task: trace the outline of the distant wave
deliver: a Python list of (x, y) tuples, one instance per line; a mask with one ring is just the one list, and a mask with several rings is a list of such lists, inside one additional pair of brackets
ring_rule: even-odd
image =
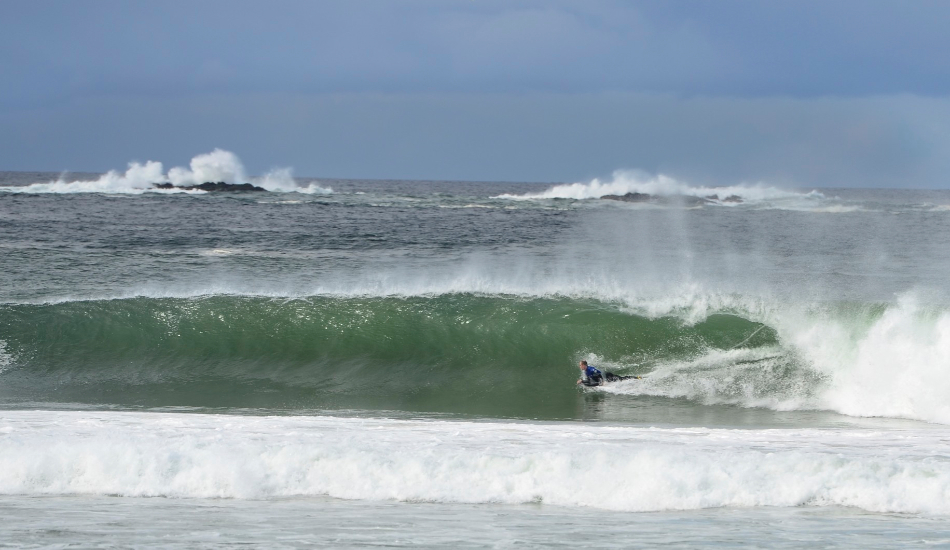
[(274, 192), (292, 192), (312, 194), (331, 194), (333, 189), (313, 183), (301, 187), (294, 179), (290, 168), (275, 169), (261, 177), (248, 177), (242, 163), (234, 153), (217, 148), (210, 153), (195, 156), (191, 161), (189, 168), (173, 167), (165, 174), (162, 162), (150, 161), (145, 163), (131, 162), (125, 172), (110, 171), (95, 180), (69, 181), (63, 178), (49, 182), (38, 182), (23, 186), (1, 186), (0, 191), (16, 193), (97, 193), (112, 194), (175, 193), (205, 194), (200, 190), (172, 189), (156, 189), (153, 184), (170, 183), (176, 186), (197, 185), (206, 182), (222, 182), (230, 184), (250, 183)]
[(847, 506), (884, 513), (950, 514), (950, 461), (946, 456), (945, 430), (738, 430), (695, 428), (670, 429), (559, 424), (396, 420), (361, 418), (207, 415), (174, 413), (0, 411), (0, 495), (107, 495), (191, 498), (263, 498), (322, 495), (346, 499), (470, 503), (527, 503), (631, 511), (686, 510), (728, 506)]
[(636, 171), (616, 171), (610, 181), (595, 179), (586, 183), (576, 183), (556, 185), (540, 193), (512, 194), (502, 194), (495, 198), (516, 200), (559, 199), (573, 199), (577, 200), (596, 199), (608, 195), (623, 195), (629, 193), (639, 193), (662, 197), (677, 196), (687, 196), (704, 198), (713, 197), (718, 201), (733, 197), (737, 197), (743, 201), (756, 202), (779, 199), (800, 198), (823, 198), (822, 194), (816, 191), (804, 194), (764, 185), (738, 185), (719, 187), (694, 186), (665, 175), (650, 176)]

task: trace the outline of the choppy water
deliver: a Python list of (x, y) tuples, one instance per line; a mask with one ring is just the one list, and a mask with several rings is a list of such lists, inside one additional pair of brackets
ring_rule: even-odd
[[(946, 544), (950, 533), (950, 352), (950, 191), (789, 190), (760, 186), (705, 189), (667, 180), (618, 175), (613, 181), (574, 185), (296, 180), (278, 174), (256, 181), (271, 192), (238, 194), (156, 192), (147, 186), (162, 170), (140, 166), (144, 174), (75, 175), (0, 173), (0, 504), (11, 517), (46, 508), (51, 519), (3, 528), (23, 545), (86, 541), (105, 530), (95, 514), (116, 514), (124, 544), (219, 545), (280, 540), (282, 544), (477, 546), (592, 543), (587, 534), (596, 526), (600, 546), (733, 544), (800, 548), (821, 540), (844, 545)], [(597, 197), (628, 192), (719, 197), (699, 207), (615, 202)], [(578, 389), (576, 363), (583, 358), (614, 372), (644, 377), (596, 389)], [(184, 509), (210, 514), (183, 533), (161, 525)], [(353, 521), (364, 529), (341, 529), (337, 523)], [(308, 525), (299, 515), (324, 518)]]

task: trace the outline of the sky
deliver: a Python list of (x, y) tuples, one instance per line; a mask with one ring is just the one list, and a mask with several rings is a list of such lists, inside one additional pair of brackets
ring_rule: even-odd
[(363, 0), (329, 1), (164, 0), (160, 2), (3, 0), (0, 11), (0, 170), (103, 171), (149, 160), (185, 166), (192, 157), (219, 147), (237, 153), (252, 174), (290, 165), (299, 177), (574, 182), (633, 168), (705, 185), (765, 183), (805, 187), (950, 188), (950, 7), (945, 1), (674, 1)]

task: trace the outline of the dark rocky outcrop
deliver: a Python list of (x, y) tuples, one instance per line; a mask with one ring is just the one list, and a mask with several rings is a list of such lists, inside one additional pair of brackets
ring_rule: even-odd
[(625, 202), (644, 203), (648, 203), (662, 205), (669, 205), (690, 207), (699, 206), (712, 203), (715, 199), (711, 197), (705, 198), (686, 195), (658, 196), (642, 193), (633, 192), (622, 195), (606, 195), (601, 197), (601, 199)]
[(602, 199), (609, 200), (613, 200), (625, 202), (652, 202), (655, 198), (649, 194), (633, 192), (630, 192), (623, 195), (605, 195), (600, 198)]
[(714, 194), (706, 197), (705, 198), (711, 201), (716, 201), (722, 203), (741, 203), (745, 201), (740, 196), (736, 195), (732, 195), (725, 197), (727, 198), (720, 199), (718, 195)]
[(211, 192), (263, 192), (267, 189), (247, 183), (241, 184), (230, 184), (223, 182), (205, 182), (201, 184), (185, 186), (176, 186), (170, 183), (153, 184), (154, 188), (161, 189), (201, 190)]

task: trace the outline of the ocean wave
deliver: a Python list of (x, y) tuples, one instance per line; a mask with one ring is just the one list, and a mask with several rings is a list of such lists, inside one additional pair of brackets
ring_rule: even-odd
[(947, 375), (950, 362), (950, 311), (924, 305), (914, 294), (906, 294), (895, 304), (876, 310), (873, 315), (862, 316), (825, 314), (805, 320), (800, 318), (791, 323), (797, 330), (787, 332), (786, 339), (816, 371), (830, 378), (829, 388), (822, 393), (821, 404), (829, 409), (856, 416), (881, 416), (911, 418), (950, 424), (950, 379)]
[(5, 344), (5, 390), (45, 399), (158, 405), (247, 406), (371, 407), (555, 418), (573, 415), (575, 363), (585, 358), (621, 374), (643, 375), (645, 379), (606, 387), (607, 392), (689, 399), (703, 403), (791, 410), (823, 409), (854, 416), (896, 417), (950, 424), (950, 385), (945, 372), (950, 360), (950, 311), (922, 302), (909, 293), (895, 303), (790, 304), (740, 296), (695, 293), (662, 299), (614, 301), (581, 297), (454, 294), (407, 296), (312, 296), (304, 298), (228, 296), (102, 300), (0, 306), (0, 338)]
[(939, 307), (924, 306), (911, 292), (893, 304), (840, 304), (777, 306), (750, 316), (774, 331), (777, 346), (733, 350), (710, 348), (698, 358), (660, 362), (643, 383), (615, 385), (607, 390), (617, 393), (687, 398), (710, 404), (728, 403), (744, 406), (762, 406), (780, 410), (824, 409), (852, 416), (905, 418), (950, 424), (950, 382), (946, 375), (950, 359), (950, 311)]
[(112, 170), (95, 180), (68, 181), (63, 177), (53, 182), (40, 182), (22, 186), (0, 186), (0, 191), (13, 193), (44, 194), (98, 193), (109, 194), (130, 194), (134, 195), (146, 193), (173, 194), (205, 194), (205, 191), (194, 189), (155, 189), (154, 184), (169, 183), (177, 187), (197, 185), (207, 182), (222, 182), (230, 184), (252, 183), (271, 192), (294, 192), (310, 194), (329, 194), (333, 192), (331, 188), (323, 187), (312, 181), (306, 186), (299, 185), (294, 179), (290, 168), (277, 168), (260, 177), (247, 177), (243, 164), (235, 154), (221, 149), (216, 149), (210, 153), (194, 156), (188, 168), (174, 167), (165, 174), (162, 162), (150, 161), (144, 163), (130, 162), (125, 172)]
[(532, 503), (631, 511), (685, 510), (727, 506), (849, 506), (876, 512), (950, 515), (950, 463), (945, 454), (947, 433), (943, 430), (886, 431), (817, 429), (777, 430), (667, 429), (565, 424), (429, 421), (315, 417), (260, 417), (161, 413), (0, 411), (0, 494), (39, 495), (117, 495), (137, 497), (263, 498), (322, 495), (345, 499), (475, 503)]
[[(616, 306), (585, 300), (448, 295), (433, 297), (334, 298), (316, 297), (295, 299), (216, 296), (193, 299), (131, 299), (0, 306), (0, 334), (14, 359), (0, 392), (8, 400), (25, 394), (40, 400), (206, 406), (247, 406), (366, 407), (482, 413), (491, 416), (565, 417), (573, 415), (575, 364), (588, 347), (618, 357), (655, 353), (664, 355), (690, 353), (691, 340), (719, 341), (739, 321), (717, 318), (690, 328), (673, 319), (654, 321), (619, 311)], [(634, 343), (627, 336), (648, 329), (657, 335), (651, 342)]]
[(495, 198), (514, 200), (560, 199), (572, 199), (576, 200), (595, 199), (610, 195), (623, 195), (629, 193), (637, 193), (660, 197), (683, 196), (706, 198), (725, 204), (732, 204), (725, 200), (732, 197), (742, 202), (758, 202), (781, 199), (809, 199), (824, 198), (820, 192), (799, 193), (761, 184), (753, 185), (737, 185), (717, 187), (695, 186), (665, 175), (650, 176), (637, 171), (615, 171), (611, 180), (594, 179), (589, 182), (556, 185), (540, 193), (512, 194), (502, 194)]

